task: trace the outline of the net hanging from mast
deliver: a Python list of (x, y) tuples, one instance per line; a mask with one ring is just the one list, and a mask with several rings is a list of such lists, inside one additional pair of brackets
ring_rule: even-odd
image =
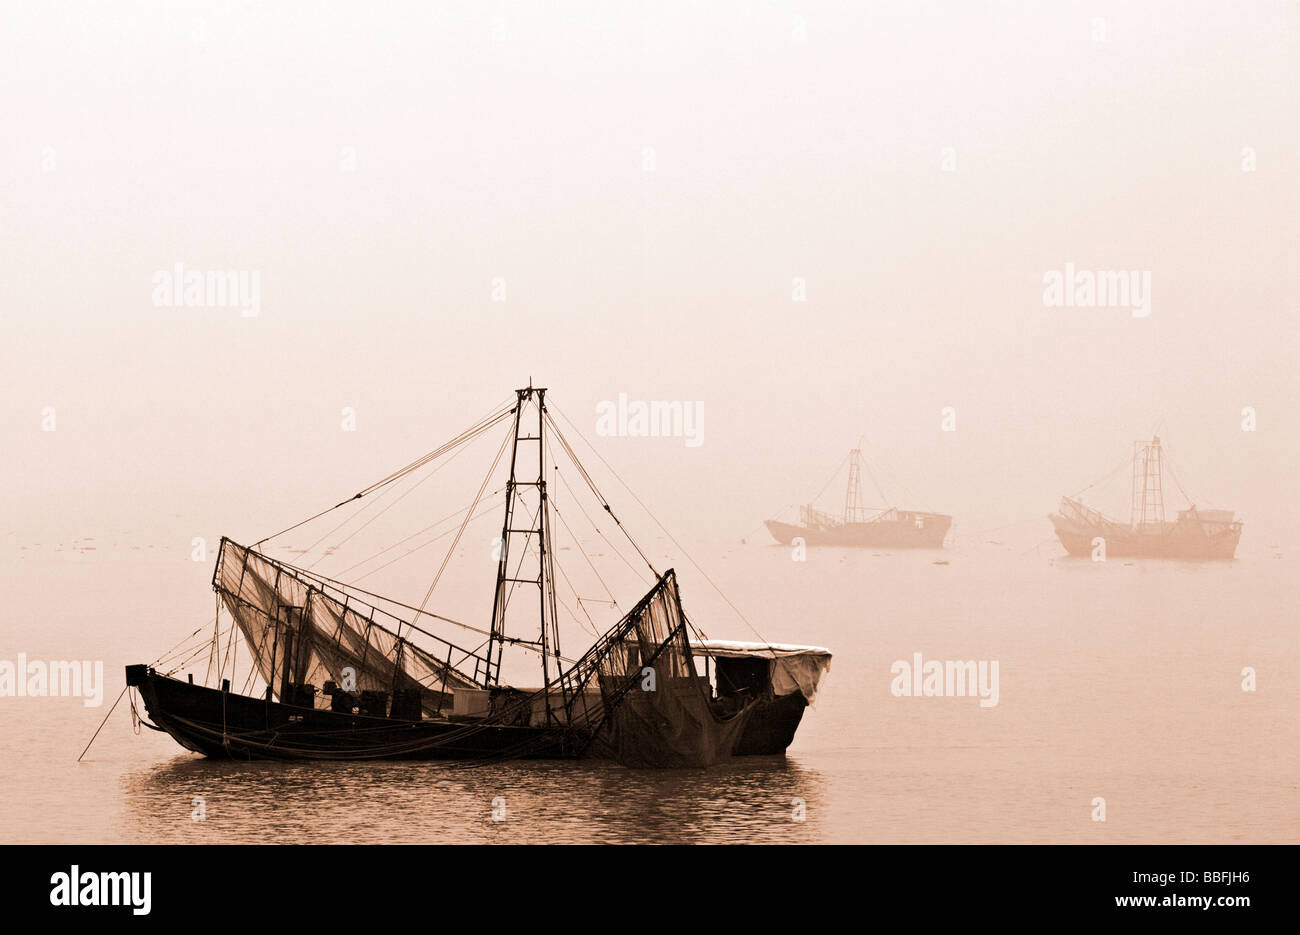
[(475, 688), (480, 686), (485, 660), (474, 652), (421, 631), (433, 644), (430, 650), (397, 635), (396, 626), (417, 629), (413, 624), (288, 566), (223, 538), (213, 584), (253, 654), (255, 670), (276, 697), (289, 703), (300, 699), (283, 697), (299, 685), (322, 685), (329, 680), (352, 691), (418, 692), (423, 713), (434, 716), (447, 703), (446, 693), (457, 688)]
[(752, 711), (751, 705), (725, 716), (714, 710), (707, 677), (697, 673), (689, 639), (689, 627), (682, 609), (675, 574), (670, 568), (651, 591), (566, 674), (565, 681), (577, 679), (584, 683), (593, 679), (598, 683), (602, 709), (593, 734), (592, 753), (617, 760), (625, 766), (662, 768), (710, 766), (728, 759)]

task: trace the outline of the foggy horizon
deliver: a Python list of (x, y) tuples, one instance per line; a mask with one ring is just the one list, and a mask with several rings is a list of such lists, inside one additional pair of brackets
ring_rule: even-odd
[[(613, 9), (598, 18), (510, 15), (499, 40), (491, 17), (446, 4), (438, 17), (295, 9), (296, 21), (210, 17), (200, 38), (186, 6), (102, 22), (91, 10), (14, 14), (4, 77), (43, 73), (42, 96), (10, 100), (4, 180), (7, 195), (3, 430), (11, 445), (3, 493), (11, 541), (135, 534), (153, 543), (278, 529), (441, 442), (532, 376), (678, 536), (738, 538), (787, 504), (807, 502), (859, 437), (916, 495), (890, 491), (897, 505), (954, 514), (956, 531), (977, 531), (1044, 517), (1060, 499), (1107, 472), (1158, 425), (1191, 492), (1246, 519), (1243, 548), (1276, 540), (1297, 519), (1288, 470), (1300, 454), (1292, 408), (1297, 350), (1285, 307), (1294, 287), (1295, 189), (1279, 182), (1297, 147), (1295, 121), (1277, 119), (1295, 99), (1282, 37), (1265, 14), (1214, 19), (1172, 15), (1173, 6), (929, 13), (808, 9), (792, 27), (785, 6), (683, 5), (679, 17)], [(618, 397), (703, 402), (704, 440), (594, 438), (595, 404)], [(1044, 307), (1044, 275), (1070, 262), (1080, 269), (1151, 271), (1151, 310)], [(259, 271), (261, 310), (155, 307), (152, 276), (180, 262), (190, 269)], [(405, 80), (433, 49), (456, 87)], [(346, 71), (332, 68), (323, 43), (342, 34), (354, 39)], [(1250, 53), (1252, 69), (1225, 72), (1215, 63)], [(1106, 16), (1106, 42), (1091, 39), (1091, 16)], [(339, 431), (342, 408), (355, 408), (357, 431)], [(40, 432), (44, 407), (55, 407), (58, 431)], [(1257, 410), (1259, 430), (1241, 431), (1243, 407)], [(944, 406), (956, 409), (956, 432), (940, 431)], [(1258, 151), (1255, 171), (1242, 172), (1243, 146)], [(792, 302), (793, 279), (804, 279), (806, 301)]]

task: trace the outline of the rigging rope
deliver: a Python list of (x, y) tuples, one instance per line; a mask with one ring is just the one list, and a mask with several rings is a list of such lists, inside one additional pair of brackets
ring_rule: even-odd
[(810, 502), (816, 503), (830, 486), (831, 482), (836, 478), (847, 462), (851, 453), (845, 455), (844, 459), (840, 462), (814, 499)]
[(1174, 460), (1170, 451), (1167, 443), (1163, 444), (1164, 452), (1163, 462), (1168, 468), (1170, 475), (1173, 479), (1178, 489), (1187, 503), (1189, 507), (1194, 507), (1197, 501), (1193, 499), (1184, 487), (1174, 467)]
[(645, 583), (646, 579), (643, 571), (634, 566), (622, 552), (608, 538), (586, 511), (564, 475), (557, 470), (557, 474), (565, 488), (573, 496), (573, 501), (587, 520), (596, 534), (623, 563), (629, 568), (639, 581)]
[[(525, 534), (524, 542), (520, 550), (519, 558), (516, 564), (514, 573), (511, 577), (510, 586), (508, 590), (504, 592), (501, 604), (501, 618), (503, 622), (511, 599), (519, 582), (518, 579), (525, 557), (538, 554), (529, 550), (533, 533), (531, 529)], [(540, 502), (538, 508), (533, 513), (529, 521), (530, 528), (536, 524), (541, 508)], [(516, 491), (516, 496), (520, 504), (527, 510), (527, 504), (523, 494)]]
[[(379, 571), (433, 544), (444, 537), (453, 533), (456, 528), (451, 528), (442, 532), (425, 542), (401, 554), (369, 571), (364, 574), (357, 576), (356, 580), (363, 580), (375, 574)], [(447, 520), (466, 512), (467, 508), (463, 508), (454, 513), (382, 550), (359, 562), (339, 574), (344, 574), (374, 559), (407, 541), (429, 531)], [(471, 523), (494, 512), (490, 506), (468, 520)], [(501, 488), (489, 495), (490, 496), (500, 492)]]
[(513, 413), (514, 407), (512, 402), (503, 412), (495, 410), (486, 417), (450, 441), (360, 491), (353, 496), (308, 518), (270, 535), (252, 544), (249, 549), (256, 549), (263, 544), (365, 496), (405, 476), (415, 470), (451, 451), (485, 431), (495, 424)]
[[(704, 578), (750, 630), (758, 637), (760, 641), (767, 642), (766, 640), (740, 610), (721, 589), (685, 549), (672, 534), (645, 505), (606, 461), (602, 457), (565, 413), (552, 403), (551, 408), (554, 408), (565, 419), (578, 435), (605, 465), (624, 488), (672, 542), (678, 548), (681, 553)], [(551, 423), (557, 434), (561, 439), (563, 445), (569, 452), (572, 459), (574, 456), (562, 434), (552, 420)], [(702, 635), (704, 634), (691, 622), (687, 619), (690, 626)], [(625, 535), (628, 535), (629, 541), (633, 541), (634, 547), (636, 544), (624, 529)], [(607, 503), (604, 508), (613, 516)], [(637, 545), (637, 551), (645, 557)], [(653, 565), (650, 565), (652, 571), (654, 571)], [(683, 618), (685, 619), (685, 613), (683, 610)], [(657, 571), (655, 576), (659, 577)], [(619, 527), (622, 528), (621, 522)], [(648, 560), (646, 564), (650, 564)]]
[(122, 691), (111, 707), (103, 720), (92, 736), (84, 749), (77, 759), (79, 763), (95, 740), (122, 698), (126, 693), (129, 687), (124, 687)]
[(883, 502), (889, 503), (890, 499), (881, 486), (871, 469), (871, 465), (868, 459), (862, 456), (860, 451), (859, 456), (860, 462), (865, 470), (873, 486)]
[[(448, 458), (404, 492), (334, 546), (335, 550), (344, 545), (446, 467), (469, 448), (467, 444), (455, 452)], [(307, 549), (304, 555), (335, 532), (360, 515), (362, 511), (345, 520)], [(325, 552), (307, 568), (313, 568), (326, 558), (329, 553)], [(371, 503), (378, 503), (378, 498)], [(465, 510), (461, 510), (454, 516)]]
[(1071, 495), (1072, 500), (1088, 490), (1108, 480), (1125, 467), (1131, 465), (1133, 456), (1129, 455), (1114, 468), (1106, 474), (1089, 484), (1075, 493)]
[(442, 576), (470, 520), (473, 513), (481, 499), (490, 479), (495, 472), (513, 433), (509, 433), (503, 441), (471, 504), (468, 512), (449, 548), (438, 571), (428, 589), (419, 609), (423, 612)]
[[(609, 599), (607, 602), (618, 609), (618, 604), (611, 590), (592, 562), (590, 557), (582, 547), (580, 541), (574, 533), (564, 517), (552, 500), (552, 508), (560, 519), (561, 523), (571, 536), (593, 573), (604, 588)], [(579, 603), (583, 599), (578, 597)], [(575, 588), (575, 597), (577, 592)]]
[[(601, 493), (552, 417), (547, 413), (545, 417), (560, 442), (561, 446), (584, 480), (610, 516), (629, 541), (657, 579), (661, 576), (653, 564), (613, 512), (611, 506)], [(608, 463), (581, 433), (564, 412), (552, 403), (552, 408), (559, 412), (603, 463), (636, 500), (636, 497)]]

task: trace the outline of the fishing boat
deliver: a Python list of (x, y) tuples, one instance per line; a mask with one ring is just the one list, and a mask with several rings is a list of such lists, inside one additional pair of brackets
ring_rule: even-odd
[[(207, 643), (205, 684), (160, 661), (126, 667), (127, 687), (143, 701), (142, 724), (170, 735), (183, 747), (212, 758), (308, 760), (408, 759), (447, 760), (604, 757), (635, 767), (711, 766), (735, 755), (784, 752), (831, 659), (826, 649), (762, 643), (712, 644), (683, 610), (675, 572), (657, 570), (614, 513), (547, 408), (546, 389), (529, 385), (501, 407), (447, 443), (334, 506), (248, 547), (223, 537), (212, 578), (219, 609)], [(451, 558), (506, 450), (509, 454), (493, 596), (485, 628), (428, 609), (446, 559), (421, 605), (403, 603), (268, 554), (272, 539), (399, 483), (504, 423), (508, 431), (447, 554)], [(576, 660), (561, 652), (552, 502), (547, 470), (559, 471), (551, 441), (572, 463), (614, 531), (625, 535), (650, 572), (650, 589)], [(503, 654), (508, 650), (535, 658), (537, 682), (520, 684), (503, 677)], [(519, 594), (529, 592), (533, 629), (523, 634), (506, 624), (519, 618)], [(445, 632), (452, 627), (472, 638), (452, 641)]]
[(816, 510), (811, 504), (801, 506), (798, 524), (769, 519), (765, 521), (766, 527), (778, 542), (789, 546), (798, 539), (808, 546), (931, 548), (941, 548), (952, 522), (951, 515), (890, 507), (865, 507), (861, 486), (862, 461), (860, 448), (849, 451), (849, 474), (842, 517)]
[(1048, 515), (1059, 540), (1071, 555), (1082, 557), (1101, 555), (1108, 557), (1150, 557), (1192, 560), (1233, 559), (1243, 526), (1232, 510), (1200, 509), (1189, 501), (1189, 508), (1178, 511), (1175, 521), (1166, 520), (1163, 477), (1167, 458), (1158, 435), (1148, 441), (1136, 441), (1133, 447), (1130, 521), (1126, 524), (1107, 516), (1076, 498), (1062, 497), (1058, 513)]

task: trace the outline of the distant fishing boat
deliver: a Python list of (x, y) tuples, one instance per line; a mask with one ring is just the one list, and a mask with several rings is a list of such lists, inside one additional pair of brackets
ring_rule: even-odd
[[(637, 604), (575, 661), (560, 654), (551, 502), (546, 482), (552, 434), (619, 531), (626, 533), (546, 409), (545, 388), (518, 389), (514, 400), (444, 445), (319, 515), (331, 512), (397, 482), (506, 421), (511, 427), (447, 555), (453, 552), (508, 444), (510, 457), (490, 625), (481, 629), (270, 557), (260, 550), (269, 537), (248, 548), (223, 537), (212, 581), (220, 606), (206, 652), (214, 685), (200, 685), (156, 664), (126, 666), (127, 685), (145, 702), (144, 726), (168, 733), (184, 748), (215, 758), (321, 760), (394, 759), (445, 760), (604, 757), (637, 767), (709, 766), (735, 755), (784, 753), (830, 662), (830, 652), (816, 647), (711, 642), (686, 618), (673, 569), (659, 573), (632, 541), (656, 581)], [(502, 655), (507, 647), (537, 656), (539, 682), (517, 687), (502, 680)], [(517, 591), (532, 589), (537, 627), (532, 633), (506, 632), (507, 606)], [(472, 649), (454, 643), (428, 629), (451, 624), (487, 638)], [(243, 690), (235, 688), (240, 642), (249, 657)], [(222, 643), (221, 609), (234, 621)]]
[(1071, 556), (1091, 556), (1103, 541), (1106, 557), (1152, 557), (1196, 560), (1233, 558), (1243, 525), (1231, 510), (1203, 510), (1191, 504), (1188, 509), (1178, 511), (1176, 521), (1166, 520), (1163, 492), (1164, 453), (1158, 435), (1149, 442), (1135, 441), (1132, 463), (1131, 511), (1128, 524), (1115, 520), (1071, 497), (1062, 497), (1058, 513), (1048, 515), (1059, 539)]
[(887, 507), (872, 508), (864, 506), (861, 487), (861, 449), (852, 449), (849, 454), (849, 472), (843, 516), (836, 516), (814, 509), (811, 504), (800, 507), (799, 524), (793, 524), (770, 519), (765, 521), (766, 527), (778, 542), (789, 545), (798, 537), (807, 545), (853, 547), (900, 547), (941, 548), (952, 521), (951, 515)]

